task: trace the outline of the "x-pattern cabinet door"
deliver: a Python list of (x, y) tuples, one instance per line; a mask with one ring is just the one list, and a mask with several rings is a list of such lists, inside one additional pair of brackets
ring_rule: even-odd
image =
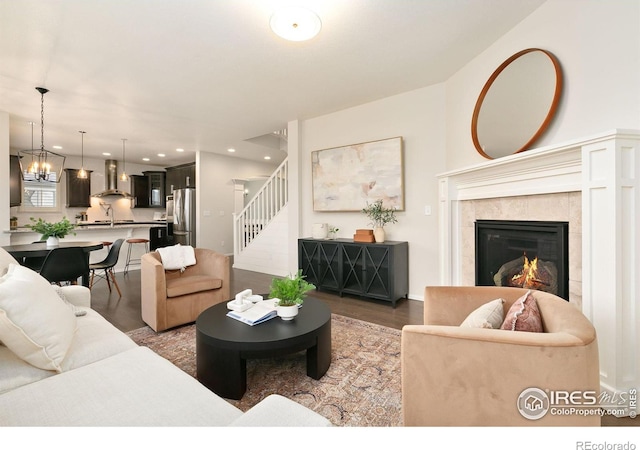
[(390, 256), (389, 247), (380, 245), (371, 245), (343, 244), (343, 292), (376, 298), (385, 299), (389, 299), (391, 295), (390, 288), (390, 278), (389, 274)]
[(302, 269), (307, 281), (319, 287), (327, 289), (339, 291), (340, 287), (340, 247), (337, 243), (308, 240), (301, 240), (299, 247), (299, 268)]
[(366, 246), (363, 250), (365, 273), (364, 295), (386, 299), (391, 296), (389, 271), (390, 261), (390, 256), (389, 247), (377, 246)]
[(342, 291), (351, 294), (361, 295), (364, 291), (364, 276), (365, 278), (363, 262), (364, 262), (363, 255), (364, 247), (360, 245), (343, 244), (342, 263), (342, 281), (343, 279)]

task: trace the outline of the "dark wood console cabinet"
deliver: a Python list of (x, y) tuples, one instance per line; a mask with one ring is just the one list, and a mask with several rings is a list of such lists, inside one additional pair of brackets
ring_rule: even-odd
[(316, 285), (317, 289), (336, 292), (340, 296), (347, 294), (387, 301), (395, 308), (397, 300), (408, 297), (408, 243), (403, 241), (386, 241), (382, 243), (361, 243), (348, 239), (325, 240), (307, 239), (298, 239), (298, 254), (299, 266), (308, 281)]

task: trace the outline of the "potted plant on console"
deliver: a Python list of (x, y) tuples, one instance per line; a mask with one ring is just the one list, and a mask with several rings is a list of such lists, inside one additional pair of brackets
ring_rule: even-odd
[(310, 283), (305, 280), (301, 270), (298, 270), (295, 275), (290, 275), (289, 277), (272, 279), (269, 297), (276, 300), (276, 306), (277, 314), (284, 320), (292, 320), (298, 313), (299, 305), (302, 305), (304, 298), (309, 291), (315, 289), (315, 285)]
[(30, 219), (33, 224), (29, 226), (32, 230), (41, 234), (42, 235), (41, 240), (47, 240), (47, 247), (54, 247), (59, 245), (59, 239), (63, 238), (70, 233), (76, 234), (73, 230), (75, 226), (65, 216), (61, 221), (53, 223), (44, 221), (42, 218), (34, 219), (32, 216)]
[(383, 206), (383, 200), (380, 199), (371, 204), (367, 203), (366, 207), (361, 210), (371, 220), (371, 224), (374, 228), (375, 241), (381, 243), (385, 242), (385, 233), (384, 226), (389, 223), (397, 223), (397, 219), (395, 216), (395, 209), (391, 208), (387, 208)]

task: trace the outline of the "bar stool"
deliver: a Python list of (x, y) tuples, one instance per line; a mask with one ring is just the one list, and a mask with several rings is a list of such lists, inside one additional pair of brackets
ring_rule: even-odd
[(133, 245), (138, 244), (144, 244), (145, 248), (145, 253), (149, 253), (149, 239), (139, 238), (131, 238), (126, 240), (127, 245), (128, 243), (127, 256), (124, 271), (124, 275), (128, 275), (129, 268), (131, 263), (138, 263), (142, 260), (139, 258), (131, 259), (131, 250)]

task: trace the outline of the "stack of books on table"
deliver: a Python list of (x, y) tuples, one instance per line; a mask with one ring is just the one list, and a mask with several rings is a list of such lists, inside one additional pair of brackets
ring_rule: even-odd
[(373, 243), (375, 242), (375, 238), (373, 234), (373, 230), (369, 229), (357, 229), (355, 234), (354, 235), (354, 242), (362, 242)]
[(267, 299), (269, 300), (258, 301), (250, 308), (244, 311), (228, 311), (227, 316), (252, 326), (265, 322), (277, 316), (275, 301), (275, 299)]

